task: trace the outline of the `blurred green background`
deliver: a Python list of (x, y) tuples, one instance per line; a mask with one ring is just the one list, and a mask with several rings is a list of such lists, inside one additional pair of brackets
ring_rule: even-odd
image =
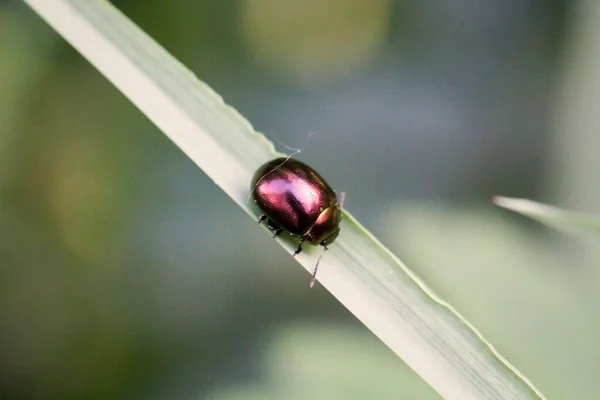
[[(600, 397), (599, 252), (595, 243), (555, 233), (490, 205), (492, 195), (527, 197), (588, 211), (598, 211), (598, 181), (600, 54), (600, 10), (593, 2), (494, 0), (484, 2), (360, 0), (333, 1), (247, 0), (225, 1), (159, 0), (114, 0), (114, 4), (225, 98), (283, 151), (303, 150), (298, 156), (321, 172), (337, 191), (346, 191), (346, 207), (442, 296), (452, 304), (551, 399), (596, 399)], [(0, 399), (172, 399), (247, 400), (264, 399), (435, 399), (439, 397), (321, 287), (308, 288), (308, 275), (128, 101), (36, 15), (18, 0), (0, 0)]]

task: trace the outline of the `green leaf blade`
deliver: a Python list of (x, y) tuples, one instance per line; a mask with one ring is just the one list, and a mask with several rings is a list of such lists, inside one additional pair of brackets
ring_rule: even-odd
[(591, 233), (600, 234), (600, 216), (596, 215), (591, 215), (574, 211), (567, 210), (526, 199), (512, 198), (498, 196), (493, 199), (494, 203), (500, 207), (518, 213), (554, 228), (580, 233)]

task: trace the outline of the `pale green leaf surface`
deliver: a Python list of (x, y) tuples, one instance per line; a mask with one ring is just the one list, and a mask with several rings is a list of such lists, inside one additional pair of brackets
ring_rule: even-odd
[[(258, 166), (277, 155), (271, 142), (253, 130), (250, 124), (208, 87), (105, 0), (24, 0), (103, 74), (173, 141), (220, 187), (254, 219), (257, 213), (248, 201), (250, 176)], [(439, 393), (447, 399), (535, 399), (543, 397), (532, 384), (498, 354), (473, 327), (433, 293), (349, 214), (345, 212), (341, 235), (323, 260), (318, 281)], [(317, 257), (317, 251), (309, 251), (296, 258), (310, 272)], [(290, 242), (278, 240), (290, 254), (295, 246)]]
[(497, 196), (492, 200), (495, 204), (503, 208), (516, 212), (545, 224), (554, 228), (576, 232), (595, 233), (600, 235), (600, 215), (594, 215), (573, 211), (567, 210), (526, 199), (512, 198)]

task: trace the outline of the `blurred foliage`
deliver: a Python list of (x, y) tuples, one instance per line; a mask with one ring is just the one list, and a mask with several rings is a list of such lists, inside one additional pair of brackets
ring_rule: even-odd
[(502, 217), (502, 212), (479, 208), (450, 207), (439, 204), (426, 203), (415, 205), (405, 204), (392, 210), (384, 223), (389, 231), (387, 237), (396, 237), (393, 246), (434, 290), (457, 307), (469, 321), (477, 321), (477, 326), (500, 351), (549, 396), (560, 398), (592, 398), (598, 387), (591, 372), (599, 369), (600, 352), (594, 345), (600, 332), (600, 324), (592, 316), (600, 299), (595, 287), (590, 287), (586, 273), (573, 271), (574, 265), (570, 265), (551, 236), (533, 235), (530, 229)]
[(299, 322), (279, 328), (272, 334), (268, 346), (264, 349), (260, 366), (262, 384), (253, 384), (222, 389), (209, 396), (209, 400), (296, 399), (349, 399), (363, 399), (367, 397), (379, 399), (399, 398), (430, 399), (440, 399), (438, 395), (423, 380), (420, 385), (415, 384), (417, 377), (372, 334), (325, 323), (315, 325)]
[[(364, 393), (377, 397), (433, 398), (437, 396), (319, 287), (309, 292), (306, 273), (272, 244), (224, 195), (117, 91), (20, 1), (0, 1), (0, 312), (0, 398), (147, 398), (243, 399), (344, 398)], [(245, 0), (218, 2), (179, 0), (115, 0), (114, 4), (220, 93), (279, 146), (305, 149), (299, 156), (317, 167), (338, 190), (347, 191), (347, 207), (472, 322), (551, 399), (593, 398), (597, 393), (595, 372), (599, 367), (594, 341), (599, 328), (593, 305), (598, 301), (592, 266), (581, 263), (562, 239), (504, 213), (484, 210), (493, 194), (540, 198), (550, 177), (545, 167), (551, 161), (550, 119), (570, 3), (557, 0), (543, 3), (497, 0), (483, 3), (387, 1), (306, 2)]]
[(378, 49), (384, 45), (389, 29), (391, 2), (387, 0), (375, 2), (367, 0), (354, 0), (350, 2), (324, 2), (316, 0), (310, 0), (302, 2), (283, 2), (276, 0), (247, 0), (242, 2), (241, 22), (243, 27), (242, 36), (247, 44), (249, 51), (259, 63), (279, 74), (301, 80), (303, 84), (327, 82), (356, 74), (367, 63), (372, 60)]

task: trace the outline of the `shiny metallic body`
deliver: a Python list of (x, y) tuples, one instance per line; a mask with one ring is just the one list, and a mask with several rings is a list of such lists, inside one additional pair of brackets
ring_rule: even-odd
[[(326, 246), (332, 243), (338, 235), (341, 218), (341, 209), (334, 191), (317, 172), (307, 165), (295, 159), (278, 158), (268, 162), (259, 168), (254, 175), (251, 184), (252, 196), (255, 203), (265, 214), (261, 220), (268, 218), (269, 227), (275, 232), (275, 236), (285, 230), (295, 236), (301, 236), (301, 242), (306, 241), (312, 244)], [(301, 250), (300, 246), (297, 252)]]

